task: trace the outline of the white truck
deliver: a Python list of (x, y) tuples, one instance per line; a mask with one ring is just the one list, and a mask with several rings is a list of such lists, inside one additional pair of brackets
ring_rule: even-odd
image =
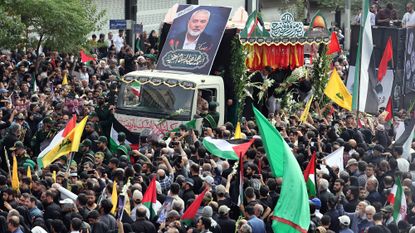
[[(215, 111), (219, 113), (219, 118), (218, 125), (223, 124), (225, 113), (225, 104), (224, 85), (222, 77), (211, 75), (200, 75), (187, 72), (173, 71), (146, 70), (144, 71), (136, 71), (126, 74), (122, 80), (118, 96), (118, 100), (114, 118), (122, 125), (131, 132), (140, 134), (146, 131), (150, 132), (156, 130), (161, 134), (171, 131), (179, 126), (199, 117), (197, 113), (198, 109), (198, 98), (202, 98), (208, 102), (216, 102), (218, 105)], [(196, 121), (200, 123), (196, 127), (200, 127), (201, 121)]]

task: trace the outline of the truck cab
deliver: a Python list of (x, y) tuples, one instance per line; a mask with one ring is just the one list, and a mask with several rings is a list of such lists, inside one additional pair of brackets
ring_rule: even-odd
[(225, 102), (224, 95), (224, 85), (222, 77), (210, 75), (200, 75), (187, 72), (171, 71), (146, 70), (144, 71), (135, 71), (127, 74), (123, 77), (119, 91), (117, 106), (115, 113), (115, 119), (127, 129), (133, 133), (141, 134), (145, 131), (150, 132), (156, 130), (159, 134), (163, 134), (177, 128), (180, 124), (184, 124), (194, 119), (199, 119), (197, 129), (201, 127), (201, 120), (204, 114), (200, 114), (200, 103), (217, 104), (216, 111), (219, 115), (218, 124), (223, 124), (224, 120), (224, 106)]

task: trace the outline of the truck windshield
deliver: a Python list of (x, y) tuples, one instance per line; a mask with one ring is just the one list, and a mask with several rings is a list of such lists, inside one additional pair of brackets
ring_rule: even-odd
[(132, 83), (123, 85), (125, 88), (121, 88), (121, 92), (118, 101), (118, 107), (125, 110), (133, 110), (131, 114), (140, 115), (140, 112), (153, 115), (160, 116), (160, 113), (163, 117), (178, 118), (189, 118), (191, 114), (192, 101), (194, 93), (194, 90), (190, 89), (186, 89), (178, 85), (167, 85), (163, 83), (154, 84), (149, 82), (150, 83), (141, 84), (138, 82), (133, 81)]

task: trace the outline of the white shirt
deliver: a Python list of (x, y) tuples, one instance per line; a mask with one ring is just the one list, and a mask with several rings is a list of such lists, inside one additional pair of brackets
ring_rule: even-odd
[(405, 27), (415, 27), (415, 11), (411, 12), (413, 13), (406, 12), (403, 17), (402, 20), (402, 26)]
[(113, 42), (115, 46), (117, 54), (118, 53), (119, 53), (124, 44), (124, 39), (118, 35), (115, 35), (113, 38)]
[(197, 43), (200, 36), (198, 37), (197, 38), (197, 39), (192, 42), (188, 41), (187, 36), (186, 34), (185, 39), (183, 44), (183, 48), (181, 49), (184, 49), (195, 50), (196, 48)]

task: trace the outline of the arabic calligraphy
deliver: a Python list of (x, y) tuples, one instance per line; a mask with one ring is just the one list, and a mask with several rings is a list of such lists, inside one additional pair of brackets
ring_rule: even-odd
[(178, 121), (173, 121), (167, 120), (163, 122), (159, 123), (159, 119), (155, 119), (139, 117), (135, 117), (117, 114), (115, 114), (115, 118), (127, 129), (132, 132), (136, 133), (140, 133), (146, 129), (151, 130), (155, 130), (159, 132), (164, 133), (168, 132), (178, 127), (182, 122)]
[(304, 35), (304, 26), (302, 22), (295, 22), (292, 14), (288, 12), (287, 12), (283, 14), (282, 13), (280, 20), (280, 22), (272, 22), (271, 25), (271, 37), (277, 38), (278, 37), (286, 37), (290, 38), (293, 37), (303, 37)]
[(163, 65), (168, 67), (171, 68), (177, 68), (190, 70), (203, 68), (203, 67), (207, 65), (209, 61), (208, 54), (202, 51), (196, 50), (190, 50), (176, 49), (178, 50), (174, 50), (167, 52), (165, 56), (163, 56), (162, 61)]

